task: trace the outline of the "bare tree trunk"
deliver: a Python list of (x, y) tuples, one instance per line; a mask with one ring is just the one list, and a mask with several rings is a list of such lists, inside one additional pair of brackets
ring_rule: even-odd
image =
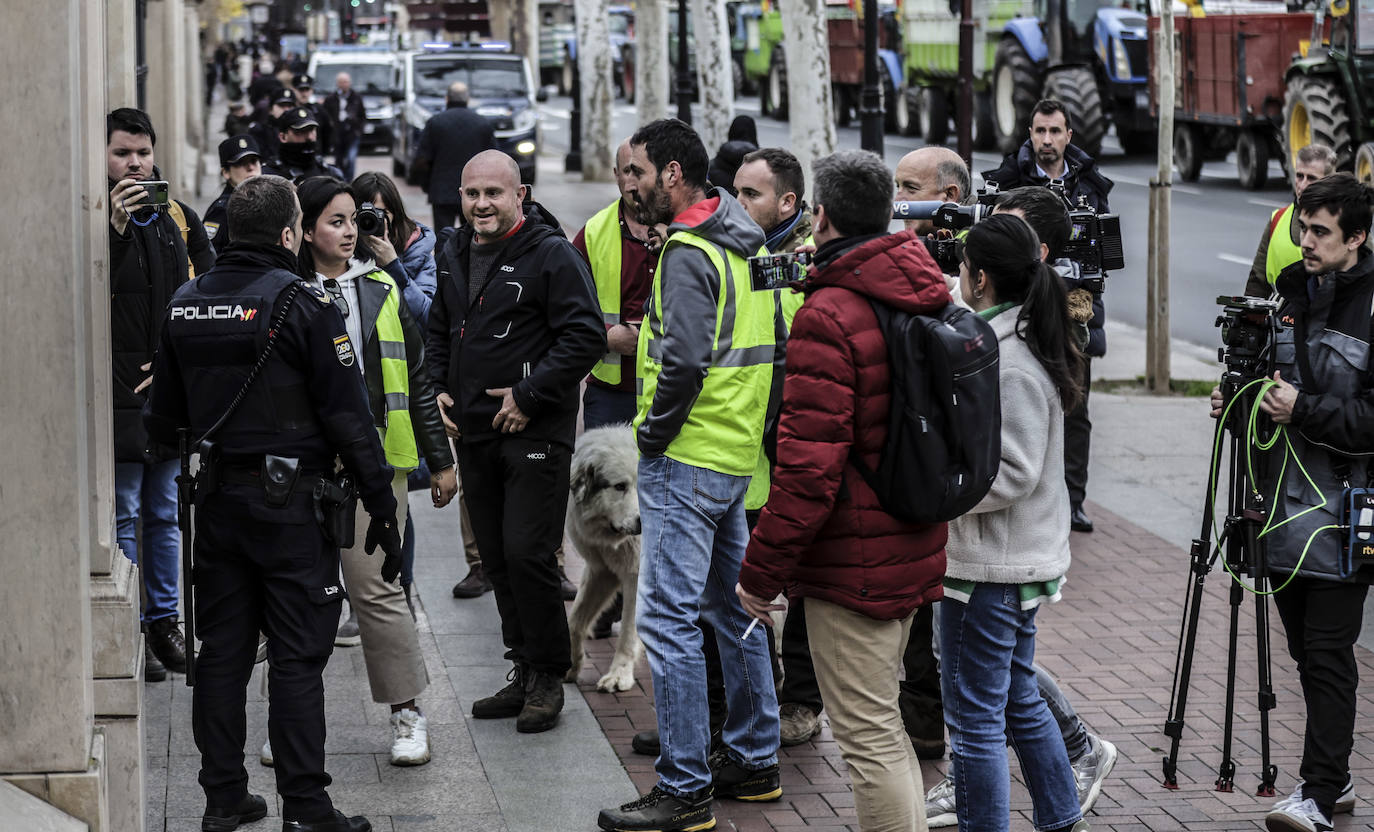
[(733, 74), (729, 32), (724, 3), (719, 0), (693, 0), (691, 10), (694, 18), (696, 65), (701, 96), (695, 126), (709, 152), (713, 154), (726, 140), (730, 123), (734, 116)]
[(805, 172), (808, 193), (812, 186), (811, 167), (815, 160), (833, 153), (836, 145), (836, 133), (832, 113), (832, 90), (829, 83), (830, 67), (824, 0), (780, 0), (779, 7), (783, 23), (788, 85), (790, 149), (798, 158)]
[(1173, 8), (1170, 2), (1161, 3), (1161, 20), (1156, 47), (1155, 78), (1159, 109), (1159, 141), (1157, 158), (1158, 170), (1151, 182), (1147, 269), (1146, 378), (1150, 391), (1157, 394), (1170, 393), (1171, 355), (1169, 312), (1170, 232), (1171, 183), (1173, 170), (1172, 155), (1175, 101), (1175, 64)]
[(648, 2), (639, 4), (636, 8), (635, 59), (635, 95), (638, 123), (641, 125), (667, 117), (670, 63), (668, 53), (668, 9), (666, 3)]
[[(540, 80), (540, 48), (538, 0), (503, 0), (490, 5), (494, 37), (509, 38), (514, 52), (526, 56), (536, 85)], [(506, 20), (507, 34), (497, 32), (497, 7), (509, 7), (502, 15)]]
[(584, 181), (613, 181), (613, 148), (611, 134), (613, 97), (612, 93), (608, 14), (609, 0), (579, 0), (575, 3), (578, 71), (580, 75), (582, 134), (582, 168)]

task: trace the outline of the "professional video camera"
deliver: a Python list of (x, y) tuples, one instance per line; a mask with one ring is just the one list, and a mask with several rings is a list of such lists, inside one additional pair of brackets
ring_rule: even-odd
[(386, 212), (369, 202), (361, 205), (354, 216), (359, 236), (384, 236), (386, 228)]
[(1275, 315), (1278, 305), (1276, 301), (1246, 296), (1219, 296), (1216, 302), (1224, 308), (1215, 323), (1221, 330), (1223, 345), (1218, 351), (1218, 359), (1227, 369), (1228, 373), (1237, 373), (1236, 381), (1242, 384), (1256, 378), (1269, 378), (1273, 372), (1273, 355), (1269, 347), (1279, 324)]
[(1077, 205), (1068, 197), (1063, 180), (1051, 180), (1047, 187), (1061, 198), (1068, 209), (1071, 227), (1069, 238), (1062, 251), (1062, 256), (1079, 263), (1083, 287), (1099, 295), (1105, 288), (1105, 272), (1125, 268), (1119, 215), (1109, 213), (1097, 213), (1087, 202), (1085, 197), (1079, 196)]
[(967, 229), (990, 216), (993, 211), (999, 192), (995, 183), (989, 183), (986, 187), (978, 190), (973, 204), (966, 205), (935, 200), (911, 201), (894, 201), (893, 206), (893, 219), (904, 220), (931, 220), (938, 231), (936, 235), (923, 240), (931, 256), (945, 274), (957, 274), (963, 255), (963, 242), (952, 234)]

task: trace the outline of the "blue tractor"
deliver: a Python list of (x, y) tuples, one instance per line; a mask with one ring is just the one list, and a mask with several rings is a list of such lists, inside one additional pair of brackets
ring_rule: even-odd
[(1017, 16), (1007, 22), (996, 51), (991, 82), (993, 126), (998, 150), (1011, 154), (1026, 140), (1033, 106), (1041, 97), (1061, 100), (1069, 111), (1074, 143), (1090, 155), (1098, 155), (1109, 126), (1115, 125), (1119, 141), (1126, 153), (1148, 152), (1154, 140), (1154, 122), (1149, 111), (1147, 17), (1139, 7), (1123, 7), (1121, 0), (1034, 0), (1034, 16)]

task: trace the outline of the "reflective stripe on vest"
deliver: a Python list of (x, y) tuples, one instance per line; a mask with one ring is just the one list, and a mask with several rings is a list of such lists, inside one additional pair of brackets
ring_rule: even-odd
[[(621, 323), (622, 238), (619, 220), (619, 199), (593, 216), (585, 225), (584, 240), (604, 323), (609, 327)], [(592, 370), (593, 377), (609, 385), (618, 385), (621, 380), (622, 355), (610, 349)]]
[[(771, 464), (765, 449), (761, 446), (753, 475), (745, 496), (745, 507), (747, 511), (759, 510), (766, 504), (771, 486)], [(777, 291), (777, 314), (782, 316), (781, 329), (789, 338), (793, 319), (804, 302), (805, 296), (802, 292), (786, 289)], [(804, 244), (814, 244), (809, 236)], [(775, 384), (781, 382), (775, 379)]]
[(388, 464), (398, 471), (408, 472), (418, 467), (418, 453), (409, 407), (409, 369), (404, 334), (399, 313), (400, 292), (391, 277), (381, 270), (368, 273), (366, 278), (386, 285), (389, 289), (378, 315), (375, 332), (379, 346), (382, 382), (385, 405), (385, 427), (379, 431)]
[(1272, 229), (1267, 247), (1266, 266), (1266, 276), (1270, 286), (1274, 285), (1279, 273), (1288, 266), (1302, 260), (1302, 252), (1300, 247), (1292, 242), (1291, 233), (1291, 222), (1294, 205), (1290, 204), (1284, 208), (1276, 210), (1271, 216)]
[[(667, 446), (666, 455), (678, 462), (736, 476), (747, 476), (754, 470), (762, 439), (769, 394), (775, 343), (774, 329), (775, 293), (751, 291), (746, 258), (693, 234), (679, 230), (663, 247), (689, 245), (705, 253), (720, 278), (716, 325), (709, 368), (700, 391), (680, 431)], [(637, 380), (638, 400), (635, 428), (644, 422), (652, 404), (662, 363), (663, 308), (662, 307), (661, 267), (655, 271), (648, 319), (640, 331)]]

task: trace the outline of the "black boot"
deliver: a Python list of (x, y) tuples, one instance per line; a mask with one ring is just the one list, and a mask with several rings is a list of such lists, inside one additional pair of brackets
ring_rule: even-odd
[(722, 749), (712, 753), (708, 759), (708, 765), (711, 772), (713, 788), (717, 796), (752, 802), (777, 801), (782, 795), (779, 764), (775, 764), (759, 769), (749, 769), (738, 763)]
[(654, 729), (636, 733), (632, 739), (632, 749), (636, 754), (655, 757), (659, 756), (661, 749), (659, 731)]
[(267, 812), (265, 799), (258, 795), (248, 794), (235, 805), (228, 807), (207, 807), (202, 819), (202, 832), (233, 832), (239, 825), (253, 822), (265, 817)]
[(145, 682), (157, 682), (164, 681), (167, 677), (167, 669), (153, 652), (150, 644), (145, 640), (145, 663), (144, 678)]
[(529, 671), (522, 665), (517, 663), (506, 677), (510, 683), (492, 696), (477, 700), (472, 705), (472, 717), (479, 719), (492, 719), (516, 717), (521, 713), (525, 703), (526, 676)]
[(187, 666), (186, 645), (175, 615), (152, 621), (147, 627), (146, 642), (157, 657), (168, 670), (184, 674)]
[(687, 796), (679, 797), (666, 792), (656, 785), (648, 794), (617, 808), (602, 810), (598, 818), (599, 829), (609, 832), (700, 832), (716, 828), (716, 823), (711, 810), (712, 791), (709, 787)]
[(474, 598), (479, 597), (493, 588), (491, 582), (486, 576), (482, 565), (479, 563), (472, 566), (467, 576), (456, 584), (451, 591), (454, 598)]
[(283, 821), (282, 832), (372, 832), (372, 824), (363, 816), (346, 817), (339, 811), (335, 810), (332, 817), (324, 820), (308, 822), (296, 821)]
[(538, 733), (552, 729), (557, 723), (564, 704), (563, 683), (561, 676), (532, 670), (526, 677), (525, 698), (524, 705), (517, 718), (516, 728), (519, 733)]
[(597, 618), (591, 631), (591, 638), (596, 639), (602, 639), (611, 637), (613, 623), (621, 621), (623, 612), (623, 597), (622, 593), (617, 593), (613, 601)]
[(1086, 514), (1081, 503), (1071, 505), (1071, 530), (1080, 532), (1089, 533), (1093, 532), (1094, 527), (1092, 521)]

